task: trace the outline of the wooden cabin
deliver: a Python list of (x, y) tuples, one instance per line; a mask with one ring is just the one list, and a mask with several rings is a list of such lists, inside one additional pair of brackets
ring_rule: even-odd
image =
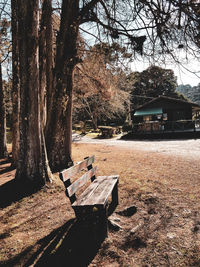
[(139, 107), (132, 112), (133, 133), (152, 133), (156, 132), (187, 131), (196, 131), (199, 127), (199, 122), (194, 120), (195, 116), (200, 115), (200, 106), (194, 103), (179, 99), (176, 99), (164, 96), (160, 96), (155, 98), (147, 103)]

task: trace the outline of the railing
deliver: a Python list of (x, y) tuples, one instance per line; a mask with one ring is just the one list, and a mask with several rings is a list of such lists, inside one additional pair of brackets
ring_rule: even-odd
[(181, 120), (177, 121), (152, 121), (139, 123), (135, 124), (134, 122), (133, 127), (133, 132), (136, 133), (146, 133), (165, 132), (169, 132), (167, 131), (174, 132), (193, 131), (200, 130), (200, 120)]

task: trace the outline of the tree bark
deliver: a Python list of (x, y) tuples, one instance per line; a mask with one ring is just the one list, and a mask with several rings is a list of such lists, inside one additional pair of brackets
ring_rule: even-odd
[(48, 177), (52, 178), (52, 174), (49, 166), (47, 153), (46, 148), (46, 143), (44, 135), (44, 129), (46, 124), (47, 112), (47, 99), (48, 91), (52, 91), (52, 67), (53, 59), (51, 62), (52, 56), (52, 51), (49, 50), (52, 48), (52, 32), (51, 34), (52, 28), (52, 15), (51, 0), (43, 0), (42, 6), (42, 10), (40, 26), (39, 43), (39, 75), (40, 109), (41, 126), (42, 142), (42, 150), (44, 161), (47, 167)]
[(72, 0), (65, 0), (62, 5), (61, 21), (60, 28), (57, 40), (57, 44), (56, 59), (53, 84), (54, 90), (51, 95), (50, 104), (48, 115), (46, 130), (46, 137), (48, 157), (52, 171), (57, 171), (61, 169), (66, 168), (72, 164), (71, 154), (72, 116), (72, 107), (73, 69), (77, 62), (77, 50), (76, 46), (77, 42), (79, 22), (78, 20), (79, 14), (79, 0), (70, 1)]
[(39, 70), (38, 33), (39, 16), (38, 11), (39, 0), (18, 0), (19, 20), (19, 47), (20, 59), (19, 63), (20, 69), (20, 112), (19, 117), (20, 139), (20, 145), (19, 158), (17, 164), (16, 179), (22, 180), (36, 186), (44, 185), (47, 180), (48, 182), (50, 178), (49, 176), (47, 163), (44, 158), (42, 136), (42, 130), (40, 110), (39, 74)]
[(50, 102), (50, 97), (52, 93), (53, 79), (53, 29), (52, 10), (52, 0), (44, 0), (43, 5), (44, 18), (44, 22), (46, 29), (45, 33), (46, 47), (46, 80), (47, 108), (47, 113), (49, 108)]
[(42, 128), (44, 128), (46, 121), (46, 76), (46, 40), (45, 36), (46, 30), (46, 24), (45, 4), (45, 0), (43, 2), (42, 9), (41, 20), (40, 24), (39, 41), (39, 74), (40, 100), (40, 106), (41, 124)]
[(13, 107), (12, 118), (12, 165), (15, 167), (18, 159), (19, 147), (19, 107), (20, 103), (19, 94), (20, 94), (19, 89), (19, 56), (18, 35), (18, 28), (17, 23), (18, 25), (17, 10), (17, 4), (16, 0), (12, 0), (11, 2), (12, 16), (11, 24), (12, 30), (12, 103)]
[(2, 71), (1, 62), (0, 65), (0, 158), (4, 158), (8, 156), (6, 141), (6, 114), (5, 101), (3, 89), (2, 75)]

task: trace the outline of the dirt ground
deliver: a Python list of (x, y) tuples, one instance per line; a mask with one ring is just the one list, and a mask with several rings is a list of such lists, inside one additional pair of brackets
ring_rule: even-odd
[[(97, 142), (81, 140), (73, 144), (73, 161), (80, 161), (86, 156), (94, 154), (99, 175), (120, 174), (119, 189), (119, 204), (114, 212), (109, 218), (117, 227), (110, 224), (108, 236), (102, 243), (94, 243), (92, 236), (92, 225), (89, 231), (83, 230), (76, 222), (73, 211), (68, 200), (65, 196), (63, 186), (56, 175), (52, 184), (35, 193), (24, 195), (16, 194), (16, 188), (13, 184), (14, 171), (9, 168), (10, 164), (2, 159), (0, 166), (0, 266), (77, 266), (104, 267), (131, 266), (136, 267), (173, 266), (186, 267), (200, 266), (200, 189), (199, 140), (163, 141), (127, 143), (123, 140), (123, 145), (113, 144), (119, 140), (108, 141), (102, 140)], [(132, 207), (133, 213), (128, 215), (125, 211), (127, 207)]]
[(162, 139), (158, 140), (125, 140), (119, 139), (122, 137), (118, 135), (114, 138), (110, 139), (105, 139), (91, 138), (87, 136), (88, 135), (82, 137), (79, 139), (77, 139), (75, 134), (74, 138), (76, 143), (80, 143), (101, 144), (113, 146), (118, 146), (126, 148), (127, 147), (134, 150), (156, 152), (164, 154), (175, 155), (193, 159), (200, 159), (200, 139), (183, 139), (175, 140), (177, 139), (165, 140)]

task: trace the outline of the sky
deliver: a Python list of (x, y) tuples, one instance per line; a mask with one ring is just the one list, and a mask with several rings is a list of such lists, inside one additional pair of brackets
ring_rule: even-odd
[[(197, 86), (200, 82), (200, 62), (193, 60), (187, 64), (183, 64), (183, 67), (175, 64), (168, 64), (164, 65), (160, 64), (154, 64), (162, 68), (167, 69), (171, 69), (173, 70), (175, 75), (177, 78), (178, 85), (183, 84), (189, 84), (192, 86)], [(140, 72), (146, 69), (150, 66), (150, 63), (149, 62), (135, 61), (131, 64), (131, 67), (132, 71), (138, 71)], [(197, 72), (196, 75), (193, 73), (190, 72)], [(189, 70), (191, 71), (187, 71), (187, 69)]]

